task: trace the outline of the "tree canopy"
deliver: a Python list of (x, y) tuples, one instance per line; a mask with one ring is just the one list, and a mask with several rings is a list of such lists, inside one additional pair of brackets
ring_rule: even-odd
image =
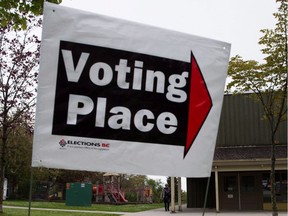
[(264, 63), (260, 63), (254, 60), (245, 60), (239, 56), (232, 57), (228, 69), (228, 76), (230, 76), (232, 81), (227, 86), (227, 92), (236, 94), (250, 92), (249, 96), (261, 103), (264, 111), (264, 119), (268, 120), (270, 126), (271, 136), (271, 170), (270, 181), (272, 186), (271, 189), (271, 200), (273, 212), (273, 216), (277, 216), (278, 214), (276, 203), (275, 180), (275, 145), (278, 143), (275, 137), (277, 131), (279, 127), (280, 122), (287, 119), (287, 65), (287, 54), (288, 56), (287, 41), (288, 5), (288, 0), (276, 0), (280, 5), (277, 12), (273, 14), (277, 21), (275, 29), (264, 29), (260, 31), (264, 34), (259, 40), (259, 44), (263, 47), (261, 50), (265, 57), (264, 59)]
[(260, 63), (254, 60), (245, 60), (239, 56), (232, 57), (229, 65), (228, 74), (233, 80), (227, 85), (227, 92), (239, 93), (250, 92), (258, 100), (262, 103), (264, 110), (264, 116), (270, 123), (274, 133), (276, 132), (279, 122), (286, 118), (287, 110), (287, 106), (285, 106), (287, 99), (287, 42), (288, 2), (284, 0), (277, 0), (281, 3), (277, 13), (274, 13), (275, 18), (278, 20), (275, 29), (264, 29), (260, 31), (264, 34), (259, 40), (259, 44), (264, 48), (260, 49), (265, 56), (264, 63)]
[[(43, 4), (44, 0), (1, 0), (0, 3), (0, 11), (1, 23), (1, 27), (6, 27), (10, 22), (14, 24), (14, 28), (19, 28), (26, 29), (27, 25), (27, 14), (33, 14), (36, 16), (41, 15), (43, 12)], [(63, 1), (61, 0), (48, 0), (48, 2), (59, 4)]]

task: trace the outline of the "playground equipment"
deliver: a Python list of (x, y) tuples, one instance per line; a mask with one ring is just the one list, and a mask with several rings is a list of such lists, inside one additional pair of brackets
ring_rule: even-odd
[[(125, 197), (125, 192), (121, 190), (120, 185), (120, 175), (116, 173), (106, 173), (103, 175), (103, 179), (101, 184), (97, 183), (93, 185), (93, 201), (97, 203), (114, 203), (116, 204), (125, 203), (129, 202)], [(135, 188), (126, 192), (128, 196), (134, 193), (133, 199), (129, 201), (131, 202), (142, 203), (151, 203), (154, 201), (152, 200), (153, 196), (152, 187), (148, 185), (143, 185), (143, 187), (141, 187)]]
[(124, 203), (128, 202), (128, 200), (124, 198), (126, 197), (124, 192), (120, 190), (120, 175), (116, 173), (105, 173), (103, 176), (103, 184), (97, 184), (93, 186), (93, 197), (96, 202), (101, 202), (120, 203)]
[(148, 185), (149, 186), (140, 187), (135, 189), (135, 190), (137, 197), (137, 203), (153, 203), (152, 197), (153, 197), (152, 187)]

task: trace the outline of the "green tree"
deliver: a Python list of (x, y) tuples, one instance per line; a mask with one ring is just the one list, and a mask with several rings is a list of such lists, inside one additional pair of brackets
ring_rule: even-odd
[(15, 127), (10, 134), (9, 139), (8, 137), (7, 152), (6, 163), (5, 176), (8, 180), (9, 188), (9, 198), (28, 198), (29, 187), (29, 183), (30, 175), (29, 176), (31, 162), (32, 144), (32, 133), (29, 127), (23, 124)]
[(62, 192), (62, 199), (66, 198), (65, 197), (66, 189), (66, 183), (77, 182), (89, 182), (94, 183), (103, 181), (103, 173), (83, 171), (71, 170), (56, 169), (42, 168), (33, 168), (33, 196), (35, 197), (41, 195), (43, 199), (48, 199), (49, 195), (50, 195), (56, 192)]
[(40, 41), (36, 35), (32, 34), (33, 30), (41, 25), (41, 20), (31, 15), (26, 17), (26, 19), (28, 24), (25, 32), (20, 29), (15, 29), (14, 23), (10, 22), (4, 27), (0, 27), (0, 133), (1, 144), (0, 149), (1, 154), (0, 159), (0, 212), (3, 212), (2, 205), (3, 181), (4, 181), (7, 157), (7, 148), (9, 141), (9, 136), (12, 135), (15, 128), (23, 126), (30, 127), (31, 131), (34, 113), (35, 98), (37, 78), (38, 73), (37, 70), (39, 57)]
[(161, 196), (163, 189), (162, 183), (160, 179), (156, 180), (148, 178), (147, 180), (147, 184), (151, 187), (152, 187), (153, 197), (153, 202), (160, 203), (161, 201)]
[(145, 175), (121, 175), (121, 187), (120, 185), (121, 190), (125, 191), (125, 193), (126, 199), (127, 199), (131, 202), (137, 202), (142, 195), (143, 197), (143, 192), (142, 194), (144, 188), (147, 183), (147, 176)]
[(258, 63), (257, 61), (251, 60), (245, 61), (239, 56), (232, 57), (229, 65), (228, 74), (233, 80), (227, 85), (227, 91), (235, 93), (253, 92), (249, 95), (262, 104), (264, 111), (264, 118), (269, 122), (271, 134), (271, 171), (270, 175), (271, 189), (271, 201), (273, 213), (273, 216), (277, 216), (278, 212), (276, 203), (275, 180), (275, 147), (277, 143), (275, 136), (279, 126), (280, 122), (286, 119), (287, 109), (287, 32), (288, 10), (288, 0), (276, 0), (280, 5), (277, 13), (274, 13), (277, 23), (275, 29), (264, 29), (260, 31), (264, 34), (259, 40), (259, 44), (263, 46), (262, 52), (265, 56), (265, 63)]
[[(27, 25), (27, 14), (33, 14), (36, 16), (41, 15), (43, 11), (43, 4), (44, 0), (1, 0), (0, 3), (0, 11), (1, 23), (1, 27), (5, 27), (11, 23), (13, 23), (15, 29), (19, 28), (26, 29)], [(48, 0), (48, 2), (59, 4), (63, 1), (61, 0)]]

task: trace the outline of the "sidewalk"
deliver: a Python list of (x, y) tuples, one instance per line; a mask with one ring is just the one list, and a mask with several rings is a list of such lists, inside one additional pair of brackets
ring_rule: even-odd
[[(176, 212), (174, 213), (169, 212), (165, 212), (164, 207), (160, 209), (156, 209), (142, 212), (134, 213), (125, 213), (124, 216), (168, 216), (189, 216), (187, 215), (196, 216), (202, 216), (203, 212), (203, 209), (187, 208), (187, 207), (183, 205), (182, 207), (182, 211), (180, 213), (178, 210), (178, 206), (176, 206)], [(204, 215), (207, 216), (244, 216), (242, 215), (251, 216), (272, 216), (272, 212), (266, 211), (241, 211), (231, 212), (225, 211), (218, 213), (213, 209), (206, 209)], [(279, 211), (278, 216), (287, 216), (287, 212), (280, 212)]]

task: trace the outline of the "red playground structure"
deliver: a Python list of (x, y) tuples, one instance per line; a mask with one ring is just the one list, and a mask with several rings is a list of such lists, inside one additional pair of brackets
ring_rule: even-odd
[(119, 174), (115, 173), (105, 173), (103, 176), (103, 184), (99, 184), (93, 185), (93, 201), (97, 202), (114, 203), (125, 203), (129, 201), (125, 198), (125, 194), (124, 192), (120, 190), (120, 178)]

